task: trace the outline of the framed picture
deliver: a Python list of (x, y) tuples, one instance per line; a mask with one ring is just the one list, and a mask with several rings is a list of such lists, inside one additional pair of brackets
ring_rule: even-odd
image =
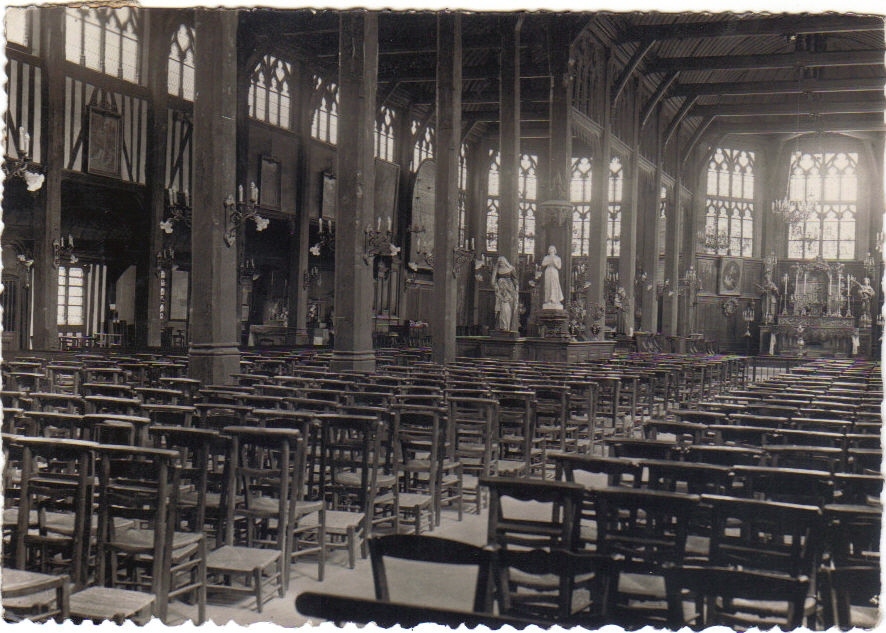
[(281, 162), (269, 156), (261, 156), (259, 176), (260, 184), (260, 206), (267, 209), (280, 209), (281, 205)]
[(330, 172), (323, 172), (322, 177), (321, 204), (321, 216), (323, 219), (336, 220), (336, 211), (337, 201), (336, 178), (334, 174)]
[(89, 173), (106, 176), (120, 178), (120, 171), (121, 117), (117, 113), (94, 107), (89, 107), (87, 158), (87, 169)]
[(719, 285), (719, 293), (722, 295), (740, 295), (742, 284), (742, 267), (743, 261), (741, 258), (727, 257), (723, 257), (720, 264)]
[(699, 256), (697, 259), (697, 266), (698, 280), (700, 284), (699, 292), (703, 294), (712, 295), (716, 294), (717, 284), (717, 277), (716, 273), (717, 257), (709, 257)]

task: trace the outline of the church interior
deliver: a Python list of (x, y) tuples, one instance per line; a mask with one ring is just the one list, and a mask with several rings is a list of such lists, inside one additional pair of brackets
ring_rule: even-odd
[(886, 122), (884, 15), (857, 13), (490, 12), (50, 5), (6, 8), (2, 208), (3, 557), (0, 584), (4, 620), (306, 624), (335, 623), (620, 627), (871, 628), (879, 621), (882, 460), (881, 429)]

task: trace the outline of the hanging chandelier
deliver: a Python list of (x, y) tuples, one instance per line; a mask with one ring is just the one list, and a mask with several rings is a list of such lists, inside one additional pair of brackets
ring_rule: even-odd
[(800, 163), (802, 156), (800, 145), (800, 97), (802, 93), (802, 81), (804, 70), (801, 66), (798, 70), (798, 88), (795, 137), (796, 146), (791, 158), (784, 197), (772, 201), (772, 212), (784, 222), (789, 225), (795, 225), (803, 222), (816, 212), (817, 202), (814, 195), (805, 194), (803, 198), (791, 197), (791, 180), (795, 163)]

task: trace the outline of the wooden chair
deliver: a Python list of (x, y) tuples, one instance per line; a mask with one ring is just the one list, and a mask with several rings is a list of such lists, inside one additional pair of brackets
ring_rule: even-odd
[[(15, 553), (15, 566), (19, 569), (37, 570), (43, 573), (61, 571), (68, 574), (76, 589), (84, 588), (88, 581), (93, 490), (93, 454), (96, 444), (77, 440), (4, 436), (4, 442), (21, 449), (21, 474), (15, 533), (11, 544)], [(36, 513), (36, 525), (33, 520)]]
[(498, 599), (498, 614), (531, 619), (540, 623), (567, 626), (597, 627), (607, 623), (607, 611), (610, 600), (609, 594), (612, 575), (612, 559), (607, 555), (585, 551), (579, 552), (556, 548), (527, 550), (499, 549), (495, 551), (493, 557)]
[(463, 506), (462, 499), (462, 488), (463, 476), (461, 463), (454, 459), (452, 439), (447, 428), (446, 409), (430, 409), (407, 406), (393, 406), (394, 420), (392, 431), (393, 455), (400, 480), (399, 485), (401, 493), (414, 493), (424, 491), (430, 496), (435, 526), (440, 525), (442, 504), (456, 504), (458, 509), (458, 520), (462, 519)]
[[(114, 588), (119, 585), (151, 593), (155, 598), (155, 615), (165, 621), (167, 617), (169, 600), (186, 595), (198, 603), (198, 624), (205, 620), (206, 558), (206, 545), (204, 534), (177, 531), (175, 526), (180, 482), (180, 452), (172, 450), (128, 446), (103, 445), (96, 448), (99, 500), (96, 571), (97, 585)], [(108, 607), (89, 595), (73, 594), (71, 611), (86, 619), (94, 619), (103, 615)], [(126, 528), (118, 523), (118, 518), (132, 521)]]
[[(25, 620), (43, 622), (53, 618), (61, 624), (70, 617), (70, 596), (69, 577), (65, 575), (54, 575), (38, 573), (4, 567), (0, 573), (2, 597), (3, 619), (7, 622), (19, 622)], [(23, 609), (19, 606), (22, 601), (29, 605)], [(35, 601), (38, 606), (34, 606)]]
[[(580, 538), (580, 509), (586, 494), (585, 488), (579, 484), (530, 479), (491, 477), (481, 478), (480, 485), (489, 488), (490, 500), (487, 536), (487, 544), (501, 548), (513, 547), (577, 549)], [(529, 511), (524, 502), (533, 502), (545, 504), (551, 509), (547, 512)], [(546, 518), (539, 518), (542, 513)]]
[(817, 506), (822, 506), (833, 501), (833, 483), (829, 473), (822, 471), (756, 466), (735, 466), (732, 470), (735, 479), (741, 485), (733, 487), (731, 494), (743, 497)]
[[(298, 430), (228, 427), (223, 432), (231, 437), (224, 522), (225, 545), (209, 553), (206, 565), (210, 579), (208, 586), (209, 590), (252, 594), (255, 598), (257, 611), (261, 613), (266, 597), (265, 590), (275, 585), (280, 598), (284, 595), (289, 582), (290, 528), (290, 506), (298, 472), (304, 465), (298, 461), (303, 455), (299, 445), (303, 440)], [(245, 581), (242, 586), (230, 584), (230, 578), (240, 575)], [(223, 577), (221, 581), (213, 580), (219, 576)]]
[[(664, 569), (668, 609), (668, 628), (676, 631), (688, 625), (694, 630), (702, 630), (715, 625), (748, 625), (748, 618), (737, 617), (727, 608), (739, 599), (757, 601), (782, 601), (787, 603), (788, 607), (784, 618), (752, 621), (763, 630), (779, 625), (782, 630), (793, 630), (803, 625), (804, 604), (810, 585), (809, 577), (788, 577), (771, 573), (722, 567), (678, 566)], [(692, 598), (693, 608), (690, 617), (686, 618), (684, 601), (688, 598)]]
[(536, 423), (534, 394), (530, 391), (502, 390), (493, 390), (493, 396), (499, 403), (499, 436), (500, 456), (498, 464), (498, 475), (513, 476), (537, 474), (544, 475), (546, 461), (544, 444), (536, 437), (535, 425)]
[[(821, 510), (816, 506), (713, 495), (703, 495), (701, 500), (712, 508), (712, 529), (709, 554), (710, 564), (716, 566), (738, 566), (746, 570), (769, 572), (797, 579), (804, 576), (811, 578), (811, 587), (815, 587), (815, 577), (821, 553), (823, 524)], [(764, 604), (735, 604), (745, 613), (750, 612), (762, 616), (785, 615), (786, 604), (769, 602)], [(816, 613), (815, 596), (811, 596), (803, 612), (812, 625)]]
[[(462, 542), (425, 535), (403, 534), (393, 534), (373, 537), (368, 540), (376, 600), (391, 602), (391, 593), (385, 559), (390, 558), (439, 565), (457, 565), (461, 568), (477, 567), (477, 575), (470, 610), (478, 613), (491, 611), (492, 603), (491, 594), (491, 550)], [(422, 593), (427, 595), (433, 604), (433, 586), (422, 585)], [(428, 568), (424, 575), (424, 582), (428, 583), (437, 578)], [(461, 582), (462, 575), (461, 570), (458, 577)], [(448, 576), (449, 581), (454, 577)]]
[[(665, 596), (648, 584), (649, 576), (661, 575), (663, 567), (683, 564), (692, 513), (699, 507), (699, 495), (616, 487), (596, 490), (593, 495), (597, 503), (598, 533), (596, 548), (598, 552), (614, 558), (609, 615), (613, 623), (628, 627), (665, 621), (665, 614), (659, 605)], [(638, 575), (647, 580), (637, 582)]]
[[(350, 569), (355, 566), (356, 546), (360, 542), (363, 558), (367, 555), (365, 541), (372, 533), (376, 525), (387, 523), (397, 532), (399, 528), (399, 516), (397, 478), (391, 465), (392, 453), (388, 445), (383, 451), (383, 441), (386, 431), (382, 422), (375, 417), (331, 414), (318, 414), (320, 449), (321, 497), (327, 503), (326, 524), (327, 547), (338, 547), (343, 539), (347, 549)], [(311, 515), (307, 519), (309, 523), (315, 518)]]
[(880, 598), (881, 594), (881, 569), (878, 565), (830, 568), (826, 567), (821, 570), (821, 593), (824, 604), (823, 625), (829, 627), (836, 625), (842, 630), (859, 629), (875, 629), (881, 622)]
[(498, 475), (499, 441), (499, 417), (498, 402), (491, 398), (466, 397), (449, 395), (448, 400), (448, 416), (453, 453), (456, 461), (462, 464), (463, 471), (462, 496), (474, 498), (475, 514), (480, 514), (483, 498), (478, 482), (479, 478)]

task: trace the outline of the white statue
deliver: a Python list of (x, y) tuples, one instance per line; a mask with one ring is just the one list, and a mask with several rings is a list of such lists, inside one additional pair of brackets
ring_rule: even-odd
[(774, 356), (776, 348), (777, 340), (777, 335), (773, 331), (770, 336), (769, 353), (770, 356)]
[(544, 292), (543, 309), (563, 310), (562, 302), (564, 297), (560, 283), (559, 274), (562, 264), (561, 259), (557, 254), (557, 250), (555, 246), (551, 245), (548, 250), (548, 254), (543, 259), (541, 265), (544, 271)]
[(508, 262), (506, 257), (500, 256), (492, 272), (491, 282), (495, 292), (496, 329), (506, 331), (519, 331), (519, 293), (517, 283), (517, 275), (516, 268)]

